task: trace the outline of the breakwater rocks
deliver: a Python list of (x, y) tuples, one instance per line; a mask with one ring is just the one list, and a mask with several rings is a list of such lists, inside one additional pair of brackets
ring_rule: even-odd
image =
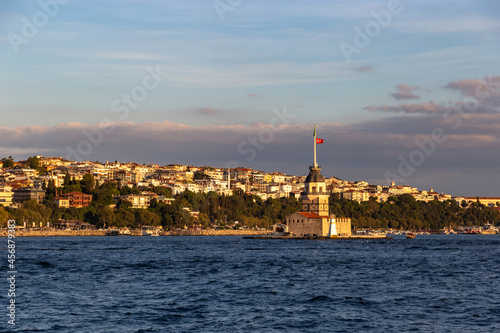
[[(17, 229), (15, 235), (17, 237), (55, 237), (78, 236), (106, 236), (109, 230), (69, 230), (47, 229), (42, 230), (30, 229)], [(163, 231), (158, 232), (160, 236), (248, 236), (267, 235), (272, 234), (272, 231), (240, 230), (212, 230), (208, 229), (206, 230), (185, 230)], [(143, 236), (140, 230), (134, 231), (130, 236)], [(0, 230), (0, 237), (7, 237), (7, 230)]]

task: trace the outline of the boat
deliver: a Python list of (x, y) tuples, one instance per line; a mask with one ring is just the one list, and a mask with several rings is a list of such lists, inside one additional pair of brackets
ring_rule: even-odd
[(481, 234), (491, 235), (492, 234), (496, 234), (498, 232), (496, 228), (492, 225), (489, 223), (488, 223), (481, 227)]
[(145, 226), (143, 227), (142, 228), (142, 235), (145, 236), (152, 236), (154, 232), (154, 230), (155, 228), (151, 226)]
[(406, 236), (407, 239), (412, 239), (416, 237), (415, 233), (409, 232), (411, 233), (407, 233)]
[(160, 235), (158, 230), (156, 230), (156, 228), (152, 226), (144, 226), (142, 229), (142, 235), (145, 236), (158, 236)]

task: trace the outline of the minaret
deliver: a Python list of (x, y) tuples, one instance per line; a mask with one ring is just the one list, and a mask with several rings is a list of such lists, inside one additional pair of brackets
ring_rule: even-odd
[(321, 167), (317, 164), (316, 157), (316, 144), (317, 146), (316, 128), (314, 124), (313, 142), (314, 152), (314, 160), (313, 165), (309, 167), (310, 171), (305, 181), (305, 188), (302, 194), (302, 211), (312, 212), (320, 216), (329, 216), (329, 194), (327, 193), (325, 179), (321, 173)]

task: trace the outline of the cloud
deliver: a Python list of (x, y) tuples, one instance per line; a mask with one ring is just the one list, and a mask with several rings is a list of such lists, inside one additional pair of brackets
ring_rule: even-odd
[(418, 99), (422, 98), (421, 97), (413, 93), (413, 90), (417, 90), (421, 88), (414, 86), (410, 86), (405, 83), (403, 83), (396, 86), (398, 90), (396, 93), (394, 93), (388, 94), (397, 100)]
[(430, 114), (443, 113), (454, 109), (451, 107), (443, 105), (431, 101), (423, 103), (415, 104), (400, 104), (396, 106), (383, 105), (381, 106), (367, 106), (363, 108), (366, 110), (376, 112), (381, 112), (402, 113), (413, 114), (417, 113), (422, 114)]
[(264, 95), (252, 94), (250, 94), (246, 95), (250, 98), (265, 98), (265, 97)]
[[(500, 76), (491, 76), (483, 79), (467, 79), (451, 82), (444, 86), (444, 88), (459, 91), (461, 95), (458, 101), (451, 101), (440, 103), (430, 101), (422, 103), (410, 104), (389, 105), (375, 106), (371, 105), (364, 107), (364, 109), (373, 112), (402, 113), (411, 114), (448, 114), (456, 112), (477, 114), (482, 113), (500, 113)], [(388, 94), (398, 100), (420, 98), (420, 96), (415, 95), (412, 91), (420, 88), (403, 83), (396, 86), (399, 92)]]
[(219, 114), (224, 112), (213, 108), (207, 107), (203, 107), (205, 108), (198, 109), (198, 111), (197, 112), (204, 115), (214, 115)]
[(500, 109), (500, 76), (490, 76), (480, 79), (466, 79), (448, 83), (444, 88), (460, 91), (463, 97), (477, 100), (481, 106), (489, 107), (491, 111)]

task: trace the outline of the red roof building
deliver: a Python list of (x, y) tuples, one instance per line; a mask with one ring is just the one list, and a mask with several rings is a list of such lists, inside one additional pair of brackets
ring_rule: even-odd
[(59, 195), (56, 199), (57, 200), (61, 199), (65, 199), (69, 200), (69, 206), (72, 207), (78, 208), (85, 207), (89, 206), (92, 201), (92, 195), (86, 194), (79, 192), (74, 191), (76, 192), (72, 192), (64, 194)]

